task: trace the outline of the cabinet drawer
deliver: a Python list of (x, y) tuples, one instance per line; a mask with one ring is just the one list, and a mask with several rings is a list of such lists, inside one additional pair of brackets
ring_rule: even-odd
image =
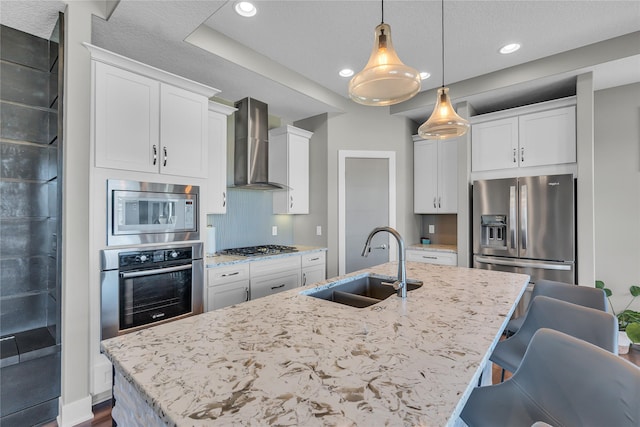
[(210, 286), (224, 283), (228, 283), (246, 279), (249, 279), (250, 268), (248, 263), (244, 263), (240, 264), (236, 264), (228, 266), (207, 269), (207, 284)]
[(284, 291), (296, 288), (300, 282), (300, 270), (283, 274), (278, 274), (259, 277), (251, 280), (250, 293), (251, 300), (258, 298), (263, 297)]
[(252, 279), (258, 276), (266, 275), (283, 272), (287, 270), (300, 270), (301, 266), (301, 255), (292, 255), (270, 260), (263, 260), (252, 262), (250, 264), (250, 271)]
[(419, 262), (426, 263), (444, 265), (448, 265), (457, 266), (457, 254), (445, 252), (435, 251), (411, 250), (407, 250), (406, 253), (407, 261)]
[(302, 268), (305, 268), (311, 266), (321, 265), (325, 264), (325, 258), (326, 256), (324, 251), (319, 252), (315, 252), (301, 255), (302, 259)]
[(248, 301), (249, 295), (250, 284), (249, 280), (241, 280), (235, 282), (224, 284), (220, 284), (213, 286), (207, 287), (207, 304), (206, 311), (209, 311), (218, 309)]

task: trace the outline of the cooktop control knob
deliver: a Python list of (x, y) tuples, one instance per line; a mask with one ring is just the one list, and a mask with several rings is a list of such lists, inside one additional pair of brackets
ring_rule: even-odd
[(144, 254), (139, 256), (139, 261), (144, 263), (145, 262), (149, 259), (148, 258), (146, 254), (145, 256)]
[(178, 257), (178, 252), (174, 251), (173, 250), (170, 254), (171, 257), (174, 258)]

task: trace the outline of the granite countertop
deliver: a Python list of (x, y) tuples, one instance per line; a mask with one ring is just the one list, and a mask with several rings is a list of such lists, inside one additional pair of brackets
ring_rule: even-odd
[(406, 249), (416, 250), (433, 251), (444, 252), (457, 253), (457, 245), (439, 244), (423, 244), (417, 243), (419, 244), (414, 244), (407, 247)]
[[(327, 288), (334, 279), (139, 331), (102, 342), (102, 349), (115, 366), (118, 375), (122, 375), (167, 425), (188, 426), (223, 425), (342, 425), (411, 425), (438, 426), (451, 425), (456, 421), (488, 358), (528, 282), (527, 275), (408, 262), (407, 277), (424, 281), (423, 287), (410, 291), (405, 301), (394, 295), (370, 307), (359, 309), (300, 294), (314, 287)], [(397, 271), (397, 263), (392, 262), (366, 270), (394, 277)], [(346, 276), (363, 276), (363, 271)]]
[(251, 257), (231, 255), (223, 255), (207, 256), (205, 262), (205, 268), (213, 268), (228, 265), (274, 259), (281, 258), (309, 253), (324, 251), (328, 248), (298, 245), (293, 245), (297, 250), (297, 252), (291, 252), (269, 255), (251, 256)]

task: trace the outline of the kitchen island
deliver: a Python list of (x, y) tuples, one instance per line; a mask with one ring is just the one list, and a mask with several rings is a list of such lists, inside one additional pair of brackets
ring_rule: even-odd
[[(454, 425), (489, 356), (528, 282), (529, 276), (491, 271), (407, 262), (407, 277), (424, 281), (423, 287), (410, 291), (405, 301), (394, 295), (370, 307), (359, 309), (300, 294), (312, 288), (327, 287), (335, 279), (161, 325), (104, 341), (101, 348), (114, 365), (116, 374), (114, 388), (115, 406), (112, 413), (118, 424), (127, 426), (282, 425), (312, 426), (317, 425), (414, 425), (435, 426)], [(398, 267), (395, 261), (365, 270), (394, 277)], [(347, 276), (362, 277), (364, 270)]]

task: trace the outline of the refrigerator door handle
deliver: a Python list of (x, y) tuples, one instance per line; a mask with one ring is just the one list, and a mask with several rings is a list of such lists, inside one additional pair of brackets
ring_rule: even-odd
[(515, 250), (516, 244), (516, 222), (517, 224), (516, 217), (516, 186), (510, 186), (509, 209), (510, 248)]
[(506, 259), (498, 259), (489, 257), (481, 256), (476, 256), (475, 260), (480, 263), (497, 265), (506, 266), (538, 268), (542, 269), (553, 270), (562, 270), (567, 271), (572, 269), (572, 264), (557, 264), (541, 262), (524, 262), (516, 260)]
[(521, 248), (523, 251), (527, 251), (528, 230), (527, 217), (528, 205), (527, 207), (528, 200), (528, 196), (527, 185), (523, 184), (520, 188), (520, 227), (521, 225), (520, 236)]

